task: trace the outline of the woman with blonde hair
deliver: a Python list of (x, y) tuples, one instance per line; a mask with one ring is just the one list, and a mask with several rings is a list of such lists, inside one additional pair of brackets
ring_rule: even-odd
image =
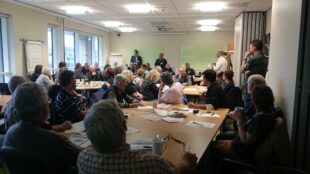
[(147, 77), (144, 81), (141, 90), (141, 92), (144, 97), (144, 100), (148, 101), (152, 100), (157, 99), (158, 95), (159, 89), (156, 85), (158, 82), (160, 78), (160, 73), (155, 69), (154, 69), (150, 71), (148, 76)]
[(53, 84), (51, 73), (51, 71), (48, 67), (44, 67), (40, 76), (37, 78), (36, 83), (42, 86), (46, 92), (47, 94), (49, 90), (49, 89)]
[(127, 95), (139, 100), (142, 100), (143, 99), (143, 95), (142, 95), (138, 92), (137, 88), (134, 83), (133, 85), (134, 76), (132, 72), (133, 71), (127, 70), (123, 70), (122, 73), (122, 75), (126, 76), (128, 81), (128, 85), (127, 83), (125, 90), (125, 94), (127, 94)]
[(135, 79), (134, 78), (133, 82), (139, 90), (142, 88), (143, 81), (144, 81), (143, 77), (145, 72), (143, 68), (141, 68), (137, 70), (137, 75)]

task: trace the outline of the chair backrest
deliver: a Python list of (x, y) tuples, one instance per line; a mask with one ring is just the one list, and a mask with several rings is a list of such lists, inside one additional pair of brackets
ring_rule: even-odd
[(0, 93), (4, 95), (11, 95), (10, 90), (9, 92), (8, 84), (6, 83), (0, 83)]
[(275, 167), (271, 169), (270, 174), (308, 174), (307, 172), (297, 169), (292, 168), (280, 167)]
[(255, 174), (257, 173), (257, 169), (253, 166), (249, 164), (244, 163), (240, 161), (237, 161), (226, 158), (225, 158), (221, 160), (216, 174)]
[(23, 174), (28, 173), (35, 174), (44, 173), (48, 173), (46, 168), (44, 168), (40, 161), (34, 157), (30, 155), (12, 148), (1, 148), (0, 151), (0, 157), (11, 174)]
[(284, 166), (288, 167), (292, 165), (291, 156), (291, 151), (289, 137), (284, 119), (280, 117), (279, 116), (276, 120), (276, 124), (271, 133), (267, 138), (260, 146), (257, 150), (255, 157), (256, 165), (259, 171), (259, 173), (268, 173), (272, 167), (277, 166)]

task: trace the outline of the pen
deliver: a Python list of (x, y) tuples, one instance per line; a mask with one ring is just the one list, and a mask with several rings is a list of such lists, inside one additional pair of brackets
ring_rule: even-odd
[(209, 116), (211, 116), (215, 115), (215, 113), (213, 113)]

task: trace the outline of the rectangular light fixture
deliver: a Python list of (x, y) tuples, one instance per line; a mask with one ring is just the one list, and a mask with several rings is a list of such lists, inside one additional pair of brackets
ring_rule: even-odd
[(123, 23), (116, 21), (103, 21), (102, 23), (107, 27), (121, 27), (119, 26), (123, 25)]
[(132, 13), (149, 13), (154, 10), (155, 10), (154, 6), (147, 4), (133, 4), (125, 6), (131, 14)]
[(201, 20), (196, 23), (200, 24), (202, 26), (215, 26), (219, 24), (220, 22), (221, 24), (221, 21), (216, 19), (208, 19), (206, 20)]
[(201, 10), (199, 11), (206, 12), (221, 12), (226, 5), (226, 3), (224, 2), (217, 1), (214, 1), (210, 2), (202, 2), (195, 4), (194, 9)]
[(214, 31), (218, 29), (216, 26), (201, 26), (199, 29), (202, 31)]
[(132, 32), (138, 30), (136, 28), (130, 27), (119, 27), (118, 29), (122, 32)]
[(78, 15), (80, 15), (88, 13), (92, 13), (94, 11), (88, 7), (84, 6), (65, 6), (61, 8), (61, 9), (65, 10), (67, 14)]

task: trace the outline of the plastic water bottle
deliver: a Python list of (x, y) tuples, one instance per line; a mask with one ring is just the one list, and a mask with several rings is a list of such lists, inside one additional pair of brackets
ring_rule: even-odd
[(157, 134), (155, 138), (153, 140), (153, 153), (158, 155), (162, 155), (163, 151), (164, 153), (165, 147), (165, 143), (163, 138), (162, 138)]

